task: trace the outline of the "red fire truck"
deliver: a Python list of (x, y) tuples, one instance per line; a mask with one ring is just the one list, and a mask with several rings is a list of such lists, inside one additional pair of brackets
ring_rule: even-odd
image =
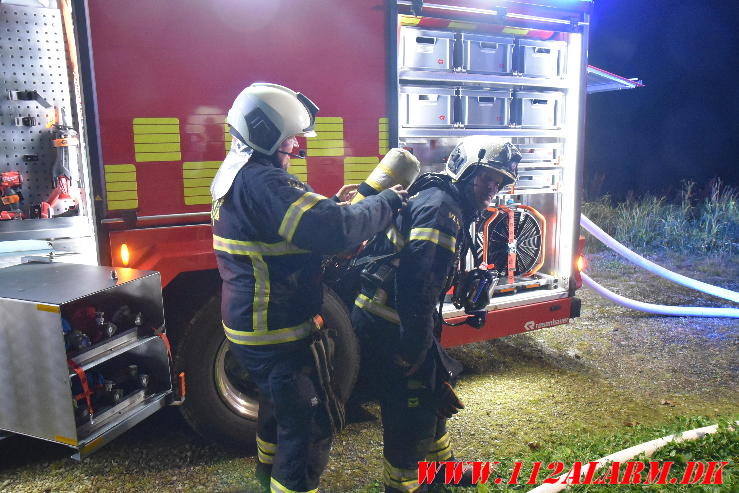
[[(320, 106), (315, 138), (300, 141), (307, 159), (291, 163), (291, 171), (322, 194), (331, 195), (344, 183), (360, 183), (392, 146), (411, 148), (426, 170), (439, 170), (458, 139), (476, 134), (509, 136), (524, 155), (517, 184), (502, 192), (474, 232), (480, 252), (499, 272), (484, 326), (445, 328), (441, 342), (453, 346), (561, 324), (579, 315), (577, 267), (586, 92), (636, 87), (638, 83), (586, 65), (591, 0), (369, 0), (360, 2), (300, 0), (174, 0), (110, 2), (99, 0), (13, 0), (0, 4), (3, 140), (9, 197), (0, 224), (0, 263), (11, 266), (27, 256), (32, 261), (0, 270), (0, 306), (15, 323), (0, 327), (0, 369), (16, 368), (45, 356), (51, 384), (22, 381), (12, 373), (0, 380), (0, 429), (63, 443), (85, 456), (168, 402), (182, 402), (185, 417), (199, 433), (226, 444), (251, 443), (257, 409), (255, 390), (230, 358), (220, 321), (219, 288), (210, 227), (210, 183), (231, 144), (225, 116), (236, 94), (253, 81), (275, 82), (305, 93)], [(357, 348), (342, 298), (327, 288), (323, 315), (335, 339), (341, 387), (348, 394), (356, 376)], [(453, 321), (464, 320), (463, 311), (448, 303), (443, 314)], [(80, 330), (70, 320), (93, 328)]]

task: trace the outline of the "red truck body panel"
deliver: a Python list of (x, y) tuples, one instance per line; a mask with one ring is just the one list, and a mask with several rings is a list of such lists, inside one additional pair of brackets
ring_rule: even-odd
[[(215, 162), (224, 159), (228, 137), (224, 130), (225, 116), (235, 96), (252, 82), (263, 81), (282, 84), (308, 95), (320, 106), (319, 116), (344, 118), (344, 156), (307, 158), (308, 182), (320, 193), (332, 195), (343, 183), (343, 157), (348, 156), (378, 156), (378, 119), (387, 116), (385, 4), (382, 0), (337, 3), (306, 0), (278, 2), (232, 0), (214, 3), (195, 0), (137, 0), (129, 2), (89, 2), (89, 16), (103, 165), (132, 164), (136, 167), (139, 216), (171, 214), (208, 210), (209, 204), (189, 205), (185, 203), (182, 162)], [(137, 162), (133, 127), (135, 118), (177, 118), (179, 122), (179, 158)], [(108, 218), (118, 214), (108, 210)]]

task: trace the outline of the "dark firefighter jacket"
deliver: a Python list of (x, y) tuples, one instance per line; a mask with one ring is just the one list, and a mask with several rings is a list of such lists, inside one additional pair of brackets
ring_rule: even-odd
[(276, 168), (264, 158), (253, 158), (238, 172), (228, 193), (212, 204), (213, 245), (222, 281), (222, 317), (226, 336), (233, 343), (250, 346), (278, 345), (304, 339), (310, 334), (312, 317), (319, 312), (322, 300), (322, 288), (320, 282), (320, 254), (336, 253), (356, 246), (390, 224), (395, 211), (402, 205), (399, 197), (390, 190), (351, 206), (340, 206), (334, 201), (312, 192), (310, 188), (282, 169)]
[(364, 255), (379, 256), (399, 251), (399, 256), (389, 262), (396, 267), (395, 273), (381, 285), (367, 281), (367, 276), (363, 276), (362, 288), (354, 304), (366, 312), (398, 326), (400, 331), (400, 346), (394, 349), (405, 361), (413, 363), (423, 358), (433, 341), (436, 322), (436, 306), (456, 258), (458, 244), (462, 238), (463, 222), (459, 196), (453, 186), (440, 187), (431, 186), (412, 196), (407, 206), (385, 233), (377, 236), (368, 247)]

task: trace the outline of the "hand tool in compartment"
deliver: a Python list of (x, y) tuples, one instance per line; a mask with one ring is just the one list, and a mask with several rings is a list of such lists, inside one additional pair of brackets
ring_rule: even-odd
[(78, 169), (78, 152), (79, 140), (77, 131), (67, 123), (64, 109), (55, 108), (56, 116), (52, 132), (52, 144), (56, 150), (56, 158), (52, 170), (52, 184), (54, 188), (46, 201), (38, 205), (35, 210), (40, 218), (48, 218), (64, 216), (74, 216), (79, 214), (79, 201), (76, 197), (71, 185), (72, 177), (71, 168)]
[(0, 174), (0, 220), (5, 220), (18, 219), (22, 218), (22, 214), (18, 207), (23, 200), (23, 196), (20, 190), (23, 180), (22, 176), (19, 171), (7, 171)]
[(23, 219), (22, 211), (18, 210), (14, 210), (10, 211), (0, 211), (0, 221), (11, 220), (18, 220)]

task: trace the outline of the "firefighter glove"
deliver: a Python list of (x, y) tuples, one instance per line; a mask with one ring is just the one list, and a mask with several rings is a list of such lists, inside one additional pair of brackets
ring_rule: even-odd
[(457, 395), (453, 388), (449, 382), (445, 382), (436, 390), (437, 416), (440, 418), (450, 418), (460, 410), (464, 408), (464, 405)]

